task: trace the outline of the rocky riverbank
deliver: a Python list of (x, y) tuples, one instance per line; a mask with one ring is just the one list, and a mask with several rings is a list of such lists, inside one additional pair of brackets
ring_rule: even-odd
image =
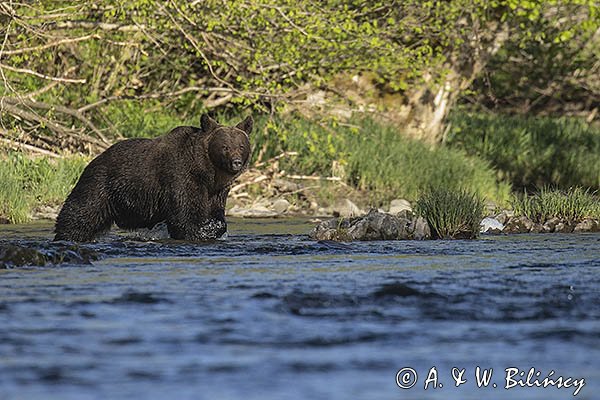
[(584, 232), (600, 232), (600, 221), (590, 218), (585, 218), (578, 221), (574, 221), (553, 217), (547, 219), (542, 223), (535, 222), (525, 216), (514, 215), (513, 211), (505, 210), (495, 215), (484, 218), (481, 224), (481, 233), (502, 233), (507, 234), (530, 233), (561, 233)]
[[(425, 219), (406, 209), (394, 214), (372, 209), (365, 215), (353, 217), (337, 217), (318, 223), (309, 234), (312, 239), (319, 240), (351, 241), (356, 240), (423, 240), (432, 238), (431, 228)], [(483, 218), (480, 227), (480, 233), (485, 234), (551, 233), (592, 232), (600, 232), (600, 221), (589, 218), (574, 222), (551, 217), (543, 224), (535, 223), (523, 216), (516, 216), (510, 211), (503, 211), (499, 213)], [(455, 238), (463, 238), (468, 236), (460, 235)]]

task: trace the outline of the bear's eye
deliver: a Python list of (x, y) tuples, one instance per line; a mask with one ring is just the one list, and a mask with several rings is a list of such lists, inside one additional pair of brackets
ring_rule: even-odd
[(230, 148), (226, 145), (223, 145), (222, 148), (223, 151), (228, 151), (229, 149)]

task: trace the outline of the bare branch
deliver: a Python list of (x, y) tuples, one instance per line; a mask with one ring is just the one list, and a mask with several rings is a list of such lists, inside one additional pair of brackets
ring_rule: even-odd
[(197, 91), (198, 92), (214, 92), (231, 93), (234, 91), (230, 88), (212, 87), (207, 87), (191, 86), (173, 92), (163, 93), (150, 93), (145, 95), (133, 96), (122, 95), (110, 96), (99, 100), (93, 103), (80, 107), (77, 111), (81, 113), (88, 111), (110, 101), (121, 100), (128, 100), (133, 99), (137, 100), (166, 98), (179, 96), (185, 93)]
[(132, 32), (136, 32), (146, 28), (146, 25), (123, 25), (111, 23), (98, 22), (82, 21), (63, 21), (50, 24), (62, 29), (80, 28), (87, 29), (98, 29), (106, 31)]
[(14, 149), (19, 150), (26, 150), (34, 152), (55, 158), (61, 158), (61, 156), (54, 152), (35, 146), (17, 141), (9, 138), (11, 135), (6, 131), (0, 128), (0, 135), (5, 136), (0, 138), (0, 143), (3, 143), (8, 146)]
[(0, 59), (2, 56), (9, 55), (21, 54), (23, 53), (42, 50), (53, 47), (63, 44), (68, 43), (72, 43), (92, 39), (100, 39), (100, 35), (95, 34), (74, 38), (67, 38), (43, 45), (38, 46), (34, 47), (23, 48), (14, 50), (5, 50), (0, 53)]
[(75, 79), (55, 77), (50, 76), (28, 69), (17, 68), (4, 64), (0, 64), (0, 70), (4, 69), (15, 72), (19, 73), (23, 73), (33, 75), (44, 79), (49, 80), (66, 83), (86, 83), (86, 79)]
[(270, 159), (263, 162), (256, 163), (253, 167), (258, 168), (268, 164), (271, 164), (276, 161), (282, 158), (292, 156), (297, 156), (299, 152), (291, 151), (286, 151)]
[(5, 110), (14, 116), (21, 118), (25, 120), (34, 121), (43, 124), (55, 133), (62, 134), (67, 136), (74, 137), (78, 139), (95, 145), (102, 149), (107, 149), (109, 145), (98, 139), (74, 130), (68, 128), (62, 125), (57, 122), (44, 117), (32, 112), (24, 110), (6, 102), (0, 102), (0, 109)]
[(96, 126), (81, 113), (77, 110), (66, 107), (65, 106), (49, 104), (44, 102), (22, 99), (6, 97), (0, 98), (0, 102), (4, 102), (15, 105), (17, 104), (21, 104), (27, 107), (48, 110), (53, 110), (73, 117), (79, 120), (94, 132), (105, 144), (111, 144), (111, 143)]

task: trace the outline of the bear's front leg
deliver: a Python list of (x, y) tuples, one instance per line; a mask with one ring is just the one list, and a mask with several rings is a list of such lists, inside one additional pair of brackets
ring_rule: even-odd
[(172, 219), (166, 223), (170, 237), (174, 239), (193, 241), (199, 241), (216, 240), (225, 234), (227, 230), (226, 222), (219, 219), (210, 218), (199, 221), (195, 221), (187, 220), (187, 221)]
[(215, 196), (209, 196), (207, 191), (201, 189), (194, 192), (198, 196), (181, 196), (175, 199), (176, 209), (167, 221), (167, 225), (170, 236), (175, 239), (194, 241), (201, 241), (214, 240), (219, 238), (225, 234), (227, 230), (227, 225), (225, 219), (225, 211), (221, 192), (217, 199)]

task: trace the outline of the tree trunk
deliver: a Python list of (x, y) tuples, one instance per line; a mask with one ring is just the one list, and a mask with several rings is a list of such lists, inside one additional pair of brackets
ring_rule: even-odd
[[(472, 34), (459, 48), (449, 52), (445, 63), (435, 69), (446, 71), (440, 79), (440, 72), (433, 72), (423, 77), (423, 85), (413, 85), (413, 90), (402, 93), (387, 91), (378, 86), (376, 73), (365, 72), (355, 76), (341, 75), (333, 79), (330, 85), (322, 91), (307, 84), (296, 92), (297, 96), (291, 95), (290, 99), (295, 108), (309, 115), (314, 112), (330, 114), (346, 119), (356, 112), (361, 112), (396, 125), (402, 134), (426, 142), (433, 146), (443, 142), (446, 118), (462, 91), (468, 88), (476, 77), (481, 73), (488, 61), (502, 46), (508, 38), (509, 29), (507, 24), (488, 24), (485, 29), (473, 29)], [(342, 104), (339, 99), (345, 100)]]
[(475, 28), (472, 37), (457, 51), (449, 56), (448, 61), (444, 67), (447, 71), (442, 82), (436, 85), (432, 85), (428, 82), (433, 79), (426, 77), (425, 87), (417, 89), (406, 96), (406, 103), (402, 112), (397, 116), (401, 118), (391, 118), (398, 121), (407, 135), (423, 141), (432, 145), (436, 145), (444, 141), (444, 122), (451, 108), (455, 103), (461, 92), (468, 88), (485, 67), (488, 61), (502, 46), (508, 38), (508, 26), (504, 24), (500, 24), (488, 27), (481, 36)]

